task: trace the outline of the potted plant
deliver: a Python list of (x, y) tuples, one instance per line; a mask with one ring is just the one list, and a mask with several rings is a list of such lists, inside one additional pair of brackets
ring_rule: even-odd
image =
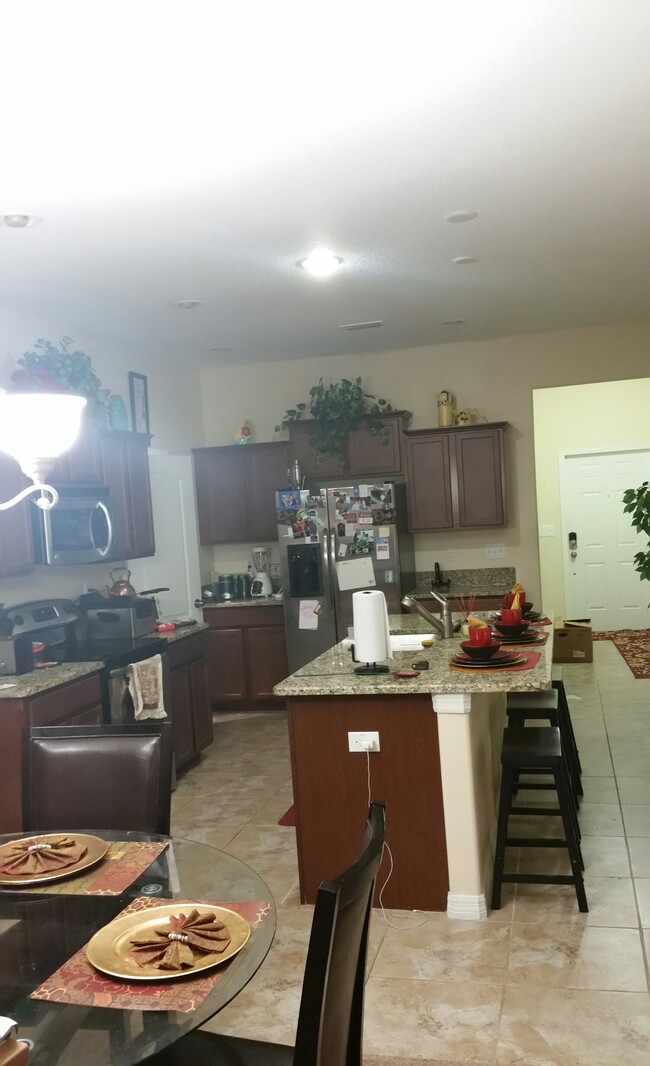
[(102, 389), (100, 380), (93, 368), (91, 359), (82, 351), (70, 351), (73, 341), (65, 336), (59, 343), (58, 349), (50, 340), (39, 339), (35, 342), (33, 351), (25, 352), (17, 361), (19, 368), (10, 377), (20, 391), (49, 391), (70, 393), (86, 397), (90, 419), (100, 425), (108, 425), (108, 411), (107, 404), (110, 390)]
[(634, 557), (634, 569), (639, 573), (642, 580), (650, 580), (650, 493), (649, 482), (645, 480), (639, 488), (625, 490), (623, 494), (624, 513), (631, 514), (631, 524), (639, 533), (643, 533), (648, 539), (648, 550), (637, 552)]
[[(281, 431), (284, 425), (298, 420), (307, 415), (313, 419), (314, 425), (310, 438), (311, 448), (319, 465), (325, 455), (337, 455), (344, 467), (346, 463), (345, 447), (349, 433), (357, 428), (368, 416), (379, 416), (394, 409), (386, 400), (364, 392), (360, 376), (353, 380), (345, 379), (325, 386), (321, 377), (318, 383), (309, 390), (309, 401), (299, 403), (285, 412), (283, 424), (275, 426), (276, 433)], [(373, 417), (367, 423), (367, 430), (374, 435), (378, 435), (383, 444), (387, 444), (389, 436), (388, 430), (379, 417)]]

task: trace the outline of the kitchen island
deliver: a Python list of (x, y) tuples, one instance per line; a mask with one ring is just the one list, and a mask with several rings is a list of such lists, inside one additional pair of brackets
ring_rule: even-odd
[[(313, 902), (319, 883), (346, 866), (355, 849), (359, 823), (371, 797), (387, 801), (387, 838), (395, 866), (383, 893), (383, 903), (388, 907), (447, 911), (449, 917), (475, 919), (487, 916), (486, 898), (490, 883), (500, 768), (500, 750), (507, 692), (543, 690), (551, 686), (552, 634), (545, 645), (531, 650), (541, 652), (538, 664), (528, 671), (451, 671), (448, 660), (458, 648), (461, 639), (437, 640), (432, 647), (395, 652), (391, 670), (409, 666), (416, 658), (429, 660), (429, 668), (413, 678), (398, 681), (391, 674), (355, 675), (349, 647), (343, 641), (276, 686), (274, 692), (287, 700), (302, 902)], [(379, 732), (379, 752), (348, 751), (348, 732)], [(429, 629), (424, 620), (405, 615), (391, 617), (391, 632), (421, 634)], [(380, 888), (388, 874), (389, 864), (385, 857), (377, 882)]]

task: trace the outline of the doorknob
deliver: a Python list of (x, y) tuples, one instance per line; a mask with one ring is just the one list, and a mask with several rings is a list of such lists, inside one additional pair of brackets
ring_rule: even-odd
[(574, 560), (577, 556), (577, 534), (574, 532), (569, 532), (568, 537), (568, 542), (570, 553), (570, 557)]

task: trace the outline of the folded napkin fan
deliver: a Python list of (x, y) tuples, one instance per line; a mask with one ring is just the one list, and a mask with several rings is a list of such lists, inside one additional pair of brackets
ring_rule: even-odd
[(50, 837), (35, 837), (19, 840), (6, 847), (0, 866), (0, 872), (7, 874), (23, 875), (47, 873), (68, 867), (78, 862), (87, 852), (86, 846), (77, 842), (74, 838), (65, 836)]
[(159, 654), (145, 660), (131, 664), (127, 669), (127, 678), (133, 701), (136, 720), (167, 717), (164, 705), (163, 689), (162, 660)]
[(131, 940), (133, 955), (140, 966), (154, 966), (160, 969), (171, 970), (189, 969), (193, 966), (197, 957), (208, 954), (221, 953), (228, 947), (231, 937), (225, 924), (216, 918), (215, 912), (201, 914), (195, 908), (187, 915), (171, 916), (165, 925), (155, 928), (151, 934)]

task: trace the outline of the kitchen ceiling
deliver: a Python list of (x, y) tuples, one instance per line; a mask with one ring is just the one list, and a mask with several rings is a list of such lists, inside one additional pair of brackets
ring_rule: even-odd
[[(0, 225), (0, 309), (29, 314), (44, 322), (63, 322), (72, 338), (102, 336), (128, 348), (201, 365), (365, 352), (649, 317), (648, 266), (650, 227), (650, 6), (646, 0), (504, 0), (466, 2), (255, 2), (231, 4), (196, 2), (10, 0), (3, 5), (1, 216), (16, 212), (39, 216), (43, 223), (20, 229)], [(321, 245), (344, 260), (333, 278), (311, 278), (296, 262)], [(461, 208), (478, 212), (474, 221), (451, 223), (444, 216)], [(340, 325), (376, 321), (381, 327), (348, 332)], [(193, 311), (170, 306), (181, 299), (201, 301)]]

